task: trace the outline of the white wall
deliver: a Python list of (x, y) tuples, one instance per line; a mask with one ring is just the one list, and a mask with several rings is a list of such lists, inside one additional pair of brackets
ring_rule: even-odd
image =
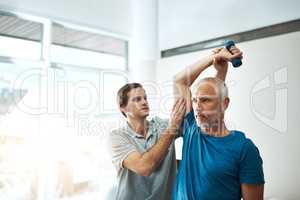
[(163, 50), (197, 42), (217, 37), (270, 25), (300, 18), (300, 14), (299, 10), (300, 6), (300, 1), (296, 0), (279, 0), (275, 1), (271, 0), (254, 0), (250, 1), (242, 0), (224, 0), (220, 1), (214, 0), (189, 0), (185, 1), (179, 0), (161, 0), (159, 3), (159, 48)]
[[(266, 182), (265, 189), (265, 197), (278, 197), (279, 199), (290, 200), (300, 199), (299, 183), (300, 177), (299, 165), (300, 161), (300, 136), (299, 132), (300, 98), (300, 63), (299, 59), (300, 45), (300, 32), (296, 32), (279, 36), (237, 44), (244, 52), (243, 64), (239, 69), (230, 68), (227, 78), (227, 83), (229, 87), (229, 94), (231, 98), (231, 103), (226, 115), (227, 125), (232, 129), (236, 129), (244, 131), (248, 137), (252, 139), (259, 148), (264, 162), (264, 169)], [(209, 54), (211, 50), (207, 50), (163, 59), (161, 59), (157, 67), (157, 78), (160, 85), (164, 85), (170, 81), (173, 75), (186, 66), (192, 63), (201, 57)], [(213, 67), (203, 74), (206, 76), (211, 76), (215, 73)], [(167, 87), (163, 93), (167, 94), (171, 93), (171, 87)]]

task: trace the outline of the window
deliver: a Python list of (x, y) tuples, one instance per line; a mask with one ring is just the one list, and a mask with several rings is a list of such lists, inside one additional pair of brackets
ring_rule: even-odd
[(32, 60), (39, 60), (41, 57), (41, 45), (43, 25), (41, 23), (20, 18), (16, 16), (0, 12), (0, 44), (1, 42), (0, 51), (1, 56), (13, 57)]
[[(39, 18), (0, 11), (0, 140), (0, 199), (32, 200), (49, 199), (69, 200), (74, 199), (110, 199), (114, 183), (115, 173), (110, 160), (106, 142), (106, 137), (110, 130), (118, 123), (120, 115), (116, 103), (117, 90), (127, 82), (127, 41), (101, 34), (96, 30), (53, 22), (47, 19)], [(47, 40), (47, 36), (51, 36), (51, 40)], [(49, 54), (42, 53), (48, 50)]]
[(55, 23), (52, 28), (52, 39), (51, 54), (51, 58), (52, 62), (74, 65), (86, 66), (101, 69), (117, 69), (125, 71), (126, 69), (126, 64), (127, 42), (122, 40), (100, 35), (95, 33), (91, 33), (84, 31), (65, 27), (62, 25)]
[(39, 122), (40, 116), (33, 113), (39, 108), (38, 93), (39, 90), (40, 76), (32, 67), (38, 68), (39, 64), (22, 62), (23, 63), (0, 63), (0, 72), (1, 76), (0, 81), (0, 199), (35, 199), (37, 192), (37, 184), (38, 172), (37, 168), (38, 164), (39, 151), (35, 141), (39, 134)]

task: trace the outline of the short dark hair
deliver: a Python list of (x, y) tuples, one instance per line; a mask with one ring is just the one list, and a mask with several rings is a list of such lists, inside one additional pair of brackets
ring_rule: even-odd
[[(142, 88), (142, 85), (139, 83), (129, 83), (125, 84), (123, 87), (122, 86), (119, 90), (117, 94), (117, 102), (120, 108), (126, 106), (128, 103), (128, 98), (129, 100), (128, 93), (133, 89), (138, 88)], [(127, 117), (125, 113), (121, 111), (124, 116)]]

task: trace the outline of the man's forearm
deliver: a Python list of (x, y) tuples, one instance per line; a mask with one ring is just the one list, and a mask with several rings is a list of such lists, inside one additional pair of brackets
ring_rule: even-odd
[(204, 58), (197, 62), (186, 68), (182, 71), (175, 75), (174, 82), (176, 84), (186, 85), (186, 86), (190, 87), (192, 84), (201, 73), (203, 71), (208, 67), (212, 65), (214, 57), (215, 56), (211, 55)]
[(175, 130), (167, 128), (162, 134), (158, 141), (155, 145), (142, 155), (141, 161), (147, 165), (149, 169), (149, 173), (153, 172), (156, 168), (161, 162), (165, 157), (167, 153), (170, 146), (174, 140), (175, 136)]
[(226, 77), (228, 69), (228, 67), (223, 68), (225, 69), (219, 70), (217, 71), (216, 78), (217, 78), (225, 82)]

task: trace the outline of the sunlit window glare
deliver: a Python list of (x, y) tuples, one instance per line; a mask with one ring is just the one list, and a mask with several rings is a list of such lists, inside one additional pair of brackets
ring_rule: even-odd
[[(19, 200), (46, 200), (50, 199), (69, 200), (90, 200), (109, 199), (114, 191), (116, 173), (111, 162), (107, 144), (107, 137), (110, 131), (120, 123), (120, 115), (117, 109), (116, 100), (117, 89), (127, 82), (126, 73), (126, 51), (119, 55), (108, 52), (100, 52), (55, 44), (49, 45), (50, 57), (50, 66), (46, 65), (41, 58), (42, 42), (22, 38), (10, 37), (8, 29), (4, 36), (0, 36), (0, 145), (0, 199)], [(0, 17), (0, 25), (4, 20)], [(19, 20), (16, 16), (14, 20)]]

